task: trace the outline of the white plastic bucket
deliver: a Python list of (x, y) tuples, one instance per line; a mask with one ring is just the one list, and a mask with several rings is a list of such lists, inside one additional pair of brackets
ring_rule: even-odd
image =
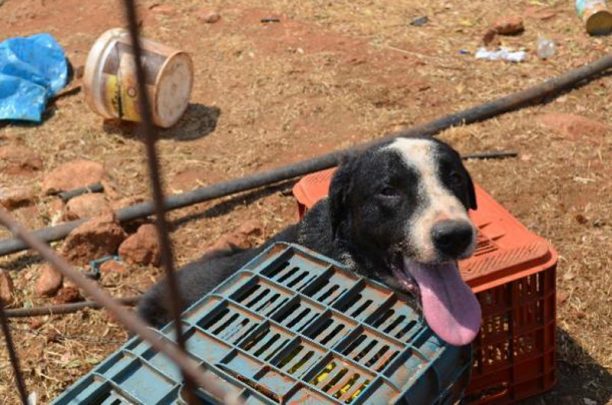
[[(116, 28), (107, 31), (98, 38), (90, 51), (86, 62), (83, 80), (83, 86), (86, 100), (91, 109), (106, 118), (116, 118), (129, 121), (141, 121), (137, 93), (137, 82), (130, 36), (126, 29)], [(187, 53), (147, 39), (141, 39), (144, 67), (147, 80), (146, 87), (151, 101), (154, 124), (166, 128), (175, 124), (185, 112), (189, 102), (193, 81), (193, 65), (190, 57)]]

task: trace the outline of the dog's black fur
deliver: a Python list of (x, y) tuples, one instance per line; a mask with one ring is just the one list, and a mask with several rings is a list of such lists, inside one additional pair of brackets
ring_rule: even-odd
[[(185, 266), (178, 274), (179, 286), (186, 304), (191, 304), (226, 280), (238, 269), (275, 242), (281, 241), (297, 243), (348, 265), (352, 270), (365, 276), (379, 280), (394, 288), (401, 289), (391, 270), (403, 256), (416, 255), (415, 247), (406, 242), (406, 225), (427, 201), (419, 191), (420, 173), (406, 163), (401, 154), (394, 150), (390, 150), (383, 145), (351, 157), (340, 166), (332, 180), (329, 196), (316, 204), (298, 224), (290, 226), (257, 248), (239, 251), (215, 252)], [(476, 207), (474, 186), (456, 151), (440, 141), (433, 140), (439, 179), (443, 184), (467, 209)], [(138, 307), (139, 314), (153, 326), (160, 327), (170, 320), (164, 302), (165, 280), (150, 289), (141, 300)], [(448, 256), (458, 256), (454, 252)]]

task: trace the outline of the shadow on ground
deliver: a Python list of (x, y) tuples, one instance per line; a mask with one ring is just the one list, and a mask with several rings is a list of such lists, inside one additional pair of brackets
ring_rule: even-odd
[(564, 330), (557, 328), (557, 383), (552, 390), (543, 395), (530, 398), (519, 403), (529, 405), (602, 405), (609, 404), (612, 399), (612, 374), (597, 362)]
[[(218, 120), (221, 114), (221, 110), (216, 106), (211, 107), (196, 103), (190, 103), (181, 119), (173, 126), (167, 129), (159, 129), (158, 135), (160, 139), (173, 139), (179, 141), (188, 141), (198, 139), (204, 137), (213, 132), (216, 128)], [(142, 138), (138, 133), (139, 125), (136, 123), (118, 120), (104, 120), (103, 129), (107, 134), (116, 134), (128, 138)]]

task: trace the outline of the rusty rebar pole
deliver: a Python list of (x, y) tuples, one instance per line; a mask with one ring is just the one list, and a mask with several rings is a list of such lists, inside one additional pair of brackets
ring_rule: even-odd
[[(183, 307), (183, 301), (181, 297), (175, 272), (173, 253), (170, 238), (170, 232), (166, 217), (165, 199), (162, 184), (160, 167), (156, 144), (158, 139), (156, 127), (153, 122), (151, 106), (146, 86), (146, 76), (143, 64), (143, 56), (138, 29), (138, 23), (137, 12), (134, 0), (124, 0), (125, 15), (128, 25), (133, 55), (137, 81), (137, 95), (141, 121), (139, 128), (144, 135), (150, 182), (153, 193), (153, 201), (157, 232), (160, 245), (161, 265), (165, 271), (168, 288), (168, 294), (164, 297), (166, 301), (166, 307), (173, 316), (177, 344), (180, 350), (186, 353), (186, 345), (181, 318)], [(186, 389), (186, 399), (189, 404), (196, 404), (195, 390), (196, 386), (189, 374), (183, 372)]]
[(7, 318), (4, 307), (4, 303), (0, 299), (0, 325), (5, 338), (6, 346), (9, 357), (13, 370), (18, 392), (23, 405), (28, 405), (27, 393), (25, 384), (21, 370), (18, 355), (15, 349), (15, 347), (10, 330), (9, 320)]

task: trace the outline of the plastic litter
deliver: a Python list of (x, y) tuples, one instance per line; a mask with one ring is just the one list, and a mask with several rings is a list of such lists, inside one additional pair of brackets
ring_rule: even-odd
[(575, 6), (577, 14), (583, 21), (587, 32), (592, 35), (606, 35), (612, 33), (612, 12), (607, 5), (606, 0), (576, 0)]
[(555, 53), (556, 48), (555, 43), (551, 40), (543, 37), (539, 37), (537, 42), (536, 53), (540, 59), (547, 59), (552, 57)]
[(50, 34), (43, 33), (25, 37), (17, 37), (8, 39), (0, 43), (0, 120), (16, 120), (40, 122), (44, 109), (49, 98), (56, 94), (66, 85), (68, 77), (68, 64), (64, 51), (57, 41)]
[(506, 47), (502, 47), (496, 50), (492, 51), (482, 47), (476, 51), (475, 56), (477, 59), (496, 60), (500, 60), (517, 63), (522, 62), (526, 59), (526, 52), (522, 50), (517, 51), (513, 51)]

